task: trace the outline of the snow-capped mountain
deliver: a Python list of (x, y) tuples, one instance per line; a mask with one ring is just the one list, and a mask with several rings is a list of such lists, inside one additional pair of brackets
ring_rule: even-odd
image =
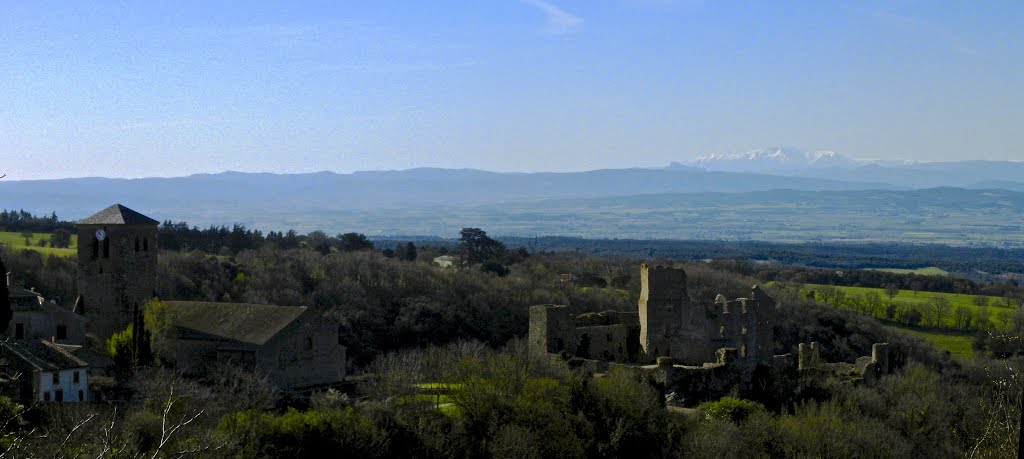
[(809, 169), (845, 167), (859, 165), (856, 161), (851, 160), (833, 151), (821, 150), (809, 152), (790, 147), (759, 148), (745, 153), (713, 154), (700, 157), (688, 165), (709, 170), (735, 172), (775, 172), (798, 171)]

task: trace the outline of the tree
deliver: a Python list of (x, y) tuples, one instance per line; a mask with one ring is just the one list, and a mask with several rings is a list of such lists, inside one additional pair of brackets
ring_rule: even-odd
[(373, 249), (374, 245), (366, 236), (360, 233), (351, 232), (342, 234), (338, 235), (339, 243), (339, 250), (343, 252), (350, 252), (369, 249)]
[[(13, 314), (9, 298), (9, 293), (6, 281), (0, 282), (0, 333), (6, 332)], [(7, 271), (6, 267), (0, 258), (0, 275), (6, 275)]]
[(975, 295), (972, 299), (973, 304), (977, 306), (982, 307), (989, 305), (989, 300), (988, 296), (984, 295)]
[(991, 313), (987, 307), (980, 307), (975, 311), (974, 316), (974, 326), (979, 330), (984, 331), (988, 331), (991, 327)]
[(916, 308), (911, 307), (904, 316), (907, 324), (911, 326), (917, 326), (922, 320), (922, 315), (920, 311)]
[(486, 232), (478, 228), (463, 228), (460, 232), (460, 244), (459, 249), (463, 256), (465, 261), (471, 264), (482, 263), (488, 261), (497, 260), (502, 257), (506, 250), (504, 244), (487, 236)]
[(940, 327), (946, 316), (949, 312), (951, 307), (950, 302), (946, 297), (937, 297), (930, 300), (927, 305), (930, 320), (933, 327)]
[(411, 241), (406, 244), (405, 251), (405, 259), (408, 261), (417, 261), (417, 248)]
[(54, 231), (50, 238), (50, 246), (57, 248), (66, 248), (70, 247), (72, 240), (72, 234), (67, 230), (62, 228)]
[(31, 239), (33, 235), (32, 231), (27, 230), (23, 230), (21, 234), (25, 241), (25, 246), (31, 246)]
[(953, 316), (955, 325), (958, 329), (965, 330), (969, 329), (973, 318), (972, 310), (965, 306), (961, 305), (955, 308)]
[(877, 292), (871, 291), (866, 294), (864, 298), (866, 310), (867, 313), (872, 316), (878, 316), (882, 310), (883, 304), (881, 297)]
[(322, 231), (313, 231), (306, 236), (306, 245), (311, 249), (326, 255), (331, 252), (331, 243), (329, 237)]
[(889, 302), (892, 303), (895, 296), (899, 295), (900, 289), (897, 285), (893, 284), (887, 284), (884, 288), (886, 294), (889, 298)]

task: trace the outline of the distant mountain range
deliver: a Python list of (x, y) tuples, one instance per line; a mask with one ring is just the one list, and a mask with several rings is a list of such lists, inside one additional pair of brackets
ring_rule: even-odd
[(753, 150), (745, 153), (705, 155), (687, 163), (673, 163), (666, 168), (672, 170), (695, 168), (710, 171), (733, 172), (751, 172), (862, 183), (865, 188), (881, 183), (894, 187), (905, 188), (926, 188), (950, 186), (969, 188), (998, 188), (1016, 190), (1024, 189), (1024, 161), (983, 161), (979, 160), (939, 162), (888, 161), (851, 159), (832, 151), (805, 151), (792, 147), (772, 147)]
[(735, 172), (746, 172), (755, 170), (763, 173), (800, 171), (808, 169), (851, 167), (858, 165), (856, 161), (851, 160), (832, 151), (817, 151), (809, 152), (790, 147), (773, 147), (753, 150), (745, 153), (727, 154), (713, 154), (699, 157), (689, 165), (709, 170)]
[[(460, 206), (532, 201), (541, 199), (601, 197), (659, 193), (728, 192), (760, 191), (774, 189), (825, 190), (849, 190), (863, 188), (864, 184), (825, 179), (746, 173), (732, 173), (689, 169), (677, 170), (619, 169), (569, 173), (499, 173), (467, 169), (423, 169), (397, 171), (359, 172), (347, 175), (327, 172), (301, 174), (280, 174), (231, 172), (172, 178), (119, 179), (89, 178), (31, 181), (0, 181), (0, 208), (20, 208), (41, 213), (55, 211), (64, 218), (82, 218), (117, 201), (160, 219), (185, 220), (202, 224), (231, 222), (243, 215), (246, 222), (266, 209), (308, 209), (314, 214), (293, 224), (303, 227), (315, 222), (317, 212), (365, 209), (400, 209), (433, 205)], [(893, 188), (880, 182), (871, 187)]]
[[(229, 172), (170, 178), (117, 179), (93, 178), (29, 181), (0, 180), (0, 207), (48, 215), (53, 210), (63, 219), (80, 219), (113, 203), (121, 203), (162, 221), (183, 221), (202, 226), (239, 223), (266, 231), (293, 229), (303, 232), (320, 229), (330, 232), (357, 231), (377, 236), (404, 234), (454, 236), (462, 226), (481, 227), (497, 235), (715, 239), (782, 241), (882, 241), (1024, 246), (1020, 225), (1024, 220), (1024, 163), (980, 161), (907, 164), (861, 164), (830, 152), (794, 153), (785, 149), (764, 149), (750, 155), (707, 157), (703, 166), (677, 164), (661, 169), (613, 169), (566, 173), (501, 173), (467, 169), (418, 169), (380, 172), (283, 174)], [(762, 164), (773, 161), (794, 166), (771, 174), (706, 169), (730, 162), (750, 164), (747, 160)]]

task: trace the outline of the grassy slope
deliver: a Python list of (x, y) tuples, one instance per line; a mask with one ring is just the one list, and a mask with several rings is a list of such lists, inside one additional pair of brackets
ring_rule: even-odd
[(895, 273), (900, 274), (908, 274), (948, 276), (949, 272), (936, 267), (924, 267), (926, 268), (910, 269), (888, 268), (875, 268), (871, 270)]
[(972, 343), (972, 335), (968, 332), (949, 331), (937, 330), (923, 330), (904, 327), (893, 327), (912, 334), (920, 336), (941, 349), (949, 351), (954, 357), (963, 358), (971, 358), (974, 354)]
[(30, 246), (25, 246), (25, 240), (19, 232), (0, 232), (0, 243), (11, 249), (27, 249), (36, 251), (46, 255), (50, 254), (69, 257), (74, 256), (77, 252), (77, 235), (72, 235), (71, 245), (68, 249), (47, 247), (40, 247), (37, 243), (41, 240), (49, 240), (51, 233), (33, 233)]

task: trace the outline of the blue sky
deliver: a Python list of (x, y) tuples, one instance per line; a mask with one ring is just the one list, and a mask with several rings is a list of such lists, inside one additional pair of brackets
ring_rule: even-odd
[(729, 153), (776, 145), (833, 150), (850, 157), (923, 160), (1024, 159), (1024, 2), (821, 2), (604, 0), (378, 1), (308, 2), (0, 2), (0, 168), (13, 179), (95, 176), (171, 176), (228, 170), (285, 172), (457, 167), (507, 171), (559, 171), (662, 165), (712, 153)]

